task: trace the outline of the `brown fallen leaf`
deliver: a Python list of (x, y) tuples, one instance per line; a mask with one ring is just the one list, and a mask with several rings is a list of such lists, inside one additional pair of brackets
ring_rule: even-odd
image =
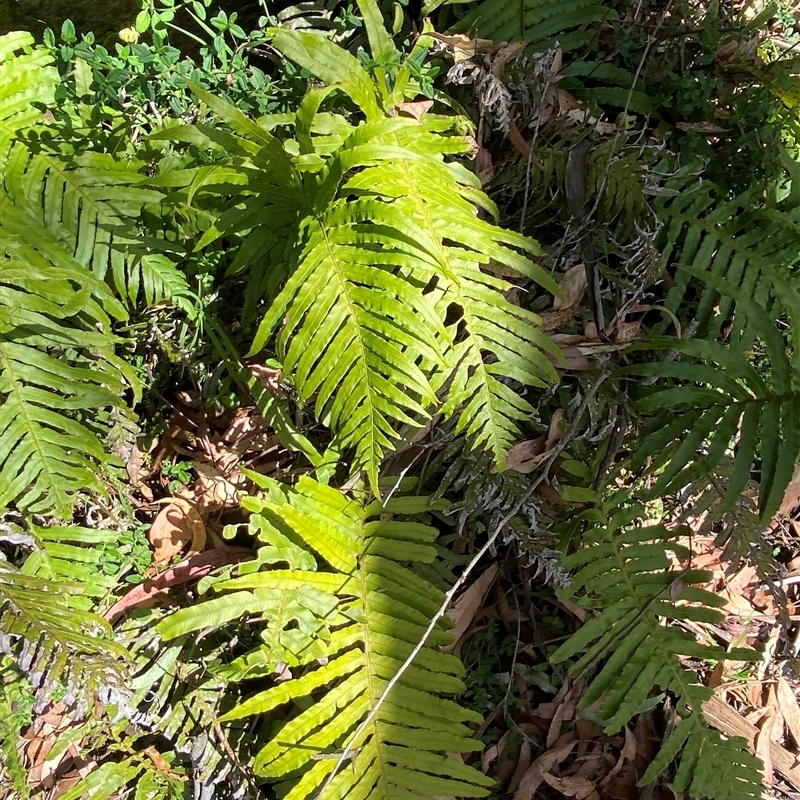
[(150, 759), (157, 770), (169, 778), (175, 780), (188, 781), (188, 777), (179, 775), (172, 770), (169, 764), (161, 753), (154, 746), (150, 746), (141, 751)]
[(106, 619), (112, 622), (127, 610), (143, 605), (152, 597), (174, 585), (203, 577), (218, 567), (252, 558), (254, 554), (250, 549), (240, 547), (224, 546), (194, 556), (183, 561), (144, 583), (134, 587), (104, 613)]
[(558, 284), (563, 294), (563, 298), (555, 298), (553, 305), (553, 310), (559, 310), (563, 308), (572, 307), (583, 298), (587, 287), (587, 279), (585, 267), (583, 263), (579, 263), (569, 269), (564, 275)]
[[(528, 143), (522, 135), (518, 127), (513, 119), (510, 119), (509, 124), (509, 140), (514, 148), (524, 157), (527, 159), (530, 155), (530, 147)], [(537, 167), (540, 162), (536, 158)]]
[(504, 82), (505, 76), (505, 65), (512, 60), (521, 54), (530, 43), (526, 41), (520, 41), (507, 44), (503, 44), (492, 57), (491, 62), (491, 73), (500, 80)]
[(560, 747), (548, 751), (537, 758), (525, 774), (514, 794), (514, 800), (533, 800), (536, 792), (545, 780), (545, 774), (549, 772), (568, 757), (578, 742), (577, 735), (573, 732), (574, 740), (564, 742)]
[(770, 708), (762, 721), (755, 743), (755, 751), (757, 756), (762, 760), (764, 767), (762, 782), (766, 787), (771, 787), (774, 782), (774, 772), (771, 755), (771, 746), (773, 738), (773, 732), (777, 719), (777, 715), (774, 708)]
[(432, 33), (433, 37), (439, 41), (449, 46), (453, 51), (453, 57), (456, 64), (466, 61), (479, 54), (485, 54), (494, 52), (507, 43), (495, 44), (491, 39), (473, 39), (464, 34), (445, 35), (437, 33)]
[(552, 748), (561, 735), (561, 730), (564, 722), (573, 720), (575, 709), (574, 703), (569, 702), (563, 702), (557, 705), (546, 739), (546, 746), (548, 750)]
[(780, 518), (791, 513), (796, 508), (800, 507), (800, 462), (796, 463), (793, 475), (785, 492), (783, 500), (775, 517)]
[(634, 733), (628, 727), (624, 727), (624, 733), (625, 743), (620, 753), (618, 760), (614, 766), (600, 783), (601, 787), (609, 784), (622, 769), (627, 762), (633, 762), (637, 752), (637, 741)]
[(239, 494), (236, 486), (213, 466), (209, 464), (195, 463), (194, 468), (198, 477), (192, 485), (192, 495), (190, 499), (202, 516), (212, 511), (224, 508), (236, 508), (239, 504)]
[(544, 776), (545, 782), (565, 796), (577, 800), (599, 800), (599, 796), (593, 783), (585, 778), (573, 777), (557, 777), (547, 772)]
[(248, 368), (261, 385), (274, 396), (280, 395), (280, 380), (282, 372), (280, 369), (270, 367), (266, 365), (258, 363), (249, 363)]
[(533, 471), (547, 456), (545, 449), (546, 437), (540, 436), (535, 439), (523, 441), (513, 446), (509, 451), (506, 458), (505, 469), (527, 474)]
[(549, 450), (553, 447), (563, 438), (564, 432), (562, 429), (562, 423), (565, 418), (565, 412), (563, 408), (559, 408), (554, 411), (551, 419), (545, 444), (545, 450)]
[(800, 705), (797, 694), (791, 687), (788, 682), (784, 677), (779, 677), (777, 685), (777, 697), (786, 726), (789, 732), (794, 740), (796, 748), (800, 751)]
[(519, 758), (516, 768), (505, 790), (509, 794), (515, 792), (531, 764), (531, 750), (529, 737), (525, 736), (522, 741)]
[(710, 122), (704, 121), (694, 123), (684, 122), (678, 122), (677, 127), (683, 131), (693, 131), (704, 134), (710, 135), (729, 132), (728, 130)]
[(396, 103), (396, 107), (400, 112), (412, 117), (418, 121), (433, 107), (433, 100), (426, 99), (417, 101)]
[(150, 470), (145, 467), (145, 463), (144, 454), (134, 442), (129, 456), (126, 462), (126, 471), (131, 485), (139, 491), (143, 498), (149, 502), (153, 500), (153, 492), (147, 482), (151, 476)]
[(493, 564), (480, 575), (461, 595), (446, 614), (454, 621), (455, 625), (451, 633), (454, 638), (453, 643), (442, 648), (444, 652), (453, 653), (457, 648), (462, 637), (470, 627), (478, 610), (482, 607), (483, 602), (498, 574), (498, 568), (497, 564)]
[(183, 498), (175, 497), (168, 500), (169, 504), (159, 512), (150, 529), (148, 537), (153, 547), (154, 565), (164, 564), (188, 547), (189, 554), (199, 553), (203, 548), (206, 540), (205, 525), (200, 514), (194, 504)]

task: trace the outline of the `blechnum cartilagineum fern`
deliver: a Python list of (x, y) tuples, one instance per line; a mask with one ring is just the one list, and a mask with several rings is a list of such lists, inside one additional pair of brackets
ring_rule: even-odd
[(580, 655), (569, 670), (577, 676), (594, 666), (602, 665), (580, 701), (584, 709), (598, 703), (596, 715), (610, 733), (618, 731), (643, 708), (655, 687), (674, 696), (680, 721), (640, 780), (640, 786), (652, 782), (680, 753), (680, 765), (672, 785), (676, 792), (690, 791), (691, 796), (738, 800), (761, 797), (758, 759), (748, 752), (744, 739), (726, 740), (705, 723), (701, 706), (714, 692), (700, 683), (695, 673), (681, 664), (681, 657), (754, 661), (761, 657), (752, 650), (706, 645), (673, 623), (683, 620), (715, 624), (725, 619), (719, 609), (725, 600), (693, 584), (708, 583), (712, 574), (699, 570), (676, 570), (670, 556), (685, 562), (691, 551), (673, 541), (676, 535), (662, 526), (642, 526), (644, 508), (628, 502), (627, 492), (621, 492), (602, 508), (593, 509), (581, 515), (589, 527), (582, 549), (565, 560), (564, 566), (575, 571), (572, 588), (561, 591), (562, 596), (598, 613), (551, 656), (555, 664)]
[[(354, 453), (351, 473), (364, 473), (373, 495), (381, 498), (381, 461), (434, 413), (443, 413), (502, 469), (506, 452), (533, 411), (525, 393), (557, 382), (558, 349), (537, 329), (538, 316), (507, 299), (508, 276), (558, 292), (535, 259), (543, 255), (535, 241), (494, 225), (498, 210), (461, 160), (475, 148), (464, 120), (408, 106), (420, 89), (413, 76), (433, 38), (423, 33), (408, 58), (400, 58), (373, 2), (362, 0), (373, 69), (319, 34), (278, 28), (267, 31), (272, 46), (323, 83), (310, 89), (295, 113), (253, 119), (205, 91), (195, 90), (217, 122), (167, 126), (151, 139), (169, 149), (151, 179), (144, 164), (104, 154), (41, 150), (23, 135), (41, 123), (29, 102), (51, 102), (54, 73), (39, 53), (12, 54), (30, 45), (29, 36), (2, 41), (2, 79), (3, 238), (0, 444), (1, 503), (28, 511), (69, 510), (78, 491), (101, 487), (94, 476), (106, 457), (86, 411), (94, 405), (115, 405), (136, 379), (119, 356), (112, 326), (142, 294), (147, 304), (183, 292), (185, 284), (169, 258), (183, 254), (181, 247), (137, 226), (141, 215), (173, 212), (172, 229), (189, 216), (197, 252), (222, 246), (234, 253), (228, 272), (247, 276), (246, 312), (262, 315), (249, 355), (275, 348), (286, 379), (336, 437), (332, 452)], [(176, 612), (157, 627), (168, 641), (244, 619), (260, 621), (262, 645), (212, 669), (214, 677), (247, 691), (251, 679), (286, 678), (238, 702), (219, 721), (236, 728), (242, 719), (262, 714), (253, 769), (292, 800), (482, 796), (491, 784), (478, 771), (449, 756), (479, 749), (468, 723), (480, 720), (451, 699), (463, 690), (459, 660), (440, 652), (449, 637), (440, 622), (379, 708), (377, 704), (439, 609), (444, 591), (430, 565), (437, 555), (432, 502), (400, 494), (383, 503), (355, 481), (353, 496), (324, 484), (334, 470), (320, 470), (291, 487), (251, 476), (265, 493), (242, 501), (259, 548), (255, 561), (212, 583), (214, 598)], [(654, 364), (636, 363), (637, 344), (617, 377), (628, 379), (640, 416), (651, 420), (626, 466), (657, 476), (652, 492), (673, 492), (716, 465), (737, 440), (737, 465), (726, 502), (732, 504), (757, 460), (761, 467), (762, 515), (769, 516), (788, 480), (797, 449), (797, 351), (787, 353), (774, 321), (797, 314), (795, 288), (770, 272), (769, 254), (786, 251), (796, 225), (781, 225), (780, 241), (741, 233), (736, 203), (707, 219), (685, 211), (703, 203), (681, 186), (661, 210), (672, 221), (666, 251), (679, 253), (677, 287), (666, 303), (674, 311), (689, 281), (706, 289), (698, 312), (706, 339), (657, 341), (655, 350), (679, 352)], [(681, 663), (680, 657), (749, 658), (749, 653), (702, 647), (673, 624), (683, 620), (715, 622), (717, 598), (695, 587), (705, 575), (673, 568), (668, 552), (686, 556), (664, 528), (639, 525), (642, 509), (615, 500), (585, 513), (586, 545), (566, 564), (578, 570), (571, 598), (597, 614), (553, 658), (577, 659), (572, 672), (601, 666), (585, 697), (611, 731), (623, 726), (645, 705), (654, 688), (675, 695), (680, 723), (643, 779), (649, 780), (682, 752), (675, 788), (722, 799), (757, 796), (756, 762), (738, 742), (726, 742), (705, 726), (700, 708), (709, 693)], [(715, 336), (715, 300), (736, 313), (730, 341)], [(778, 296), (747, 293), (754, 267), (775, 280)], [(763, 345), (774, 379), (765, 381), (742, 352)], [(580, 1), (573, 28), (597, 18), (599, 4)], [(105, 787), (111, 793), (130, 778), (111, 765)], [(37, 583), (9, 580), (11, 602)], [(555, 22), (537, 17), (535, 38), (547, 38)], [(329, 781), (344, 746), (352, 759)], [(197, 162), (179, 152), (183, 143), (201, 148)], [(762, 214), (765, 226), (779, 208), (770, 206)], [(640, 376), (657, 382), (636, 388)]]
[(392, 798), (416, 793), (422, 796), (484, 796), (492, 782), (477, 770), (448, 757), (447, 753), (468, 753), (480, 748), (466, 722), (481, 722), (481, 717), (447, 698), (464, 690), (461, 661), (438, 648), (451, 640), (441, 623), (356, 740), (351, 737), (374, 709), (386, 687), (422, 637), (444, 596), (443, 591), (412, 569), (415, 564), (430, 564), (436, 557), (437, 529), (423, 522), (432, 505), (425, 497), (399, 497), (382, 504), (379, 500), (365, 505), (309, 478), (302, 478), (294, 489), (261, 478), (266, 496), (243, 500), (251, 514), (250, 530), (263, 545), (255, 563), (269, 567), (258, 571), (240, 569), (238, 577), (215, 582), (213, 589), (222, 596), (177, 612), (158, 626), (168, 640), (240, 617), (261, 619), (263, 644), (218, 670), (228, 680), (236, 683), (287, 669), (292, 677), (251, 696), (221, 717), (226, 722), (265, 713), (278, 722), (257, 736), (261, 747), (252, 765), (257, 774), (285, 783), (289, 800), (317, 796), (345, 744), (353, 754), (353, 764), (341, 770), (325, 789), (325, 797)]
[[(535, 241), (486, 222), (477, 210), (497, 214), (476, 177), (455, 158), (469, 153), (473, 145), (458, 117), (426, 113), (419, 120), (398, 112), (398, 104), (416, 96), (409, 63), (433, 43), (430, 36), (421, 36), (409, 58), (390, 70), (377, 69), (374, 81), (355, 57), (315, 33), (277, 29), (268, 32), (272, 45), (328, 85), (310, 90), (295, 115), (252, 122), (231, 106), (198, 89), (198, 94), (230, 129), (202, 125), (164, 130), (158, 137), (224, 148), (230, 155), (213, 163), (155, 179), (160, 186), (185, 189), (177, 200), (194, 204), (215, 220), (197, 244), (202, 249), (221, 235), (241, 241), (232, 271), (254, 264), (275, 282), (283, 276), (283, 287), (272, 297), (252, 345), (252, 355), (274, 340), (284, 367), (303, 400), (313, 402), (316, 417), (334, 430), (341, 448), (355, 450), (354, 470), (365, 470), (375, 492), (381, 458), (396, 445), (398, 424), (419, 427), (435, 408), (457, 417), (457, 429), (491, 452), (499, 468), (517, 432), (517, 422), (531, 413), (531, 407), (507, 382), (543, 387), (557, 378), (546, 351), (557, 357), (557, 349), (537, 329), (538, 317), (503, 297), (511, 284), (484, 269), (491, 262), (557, 292), (552, 279), (529, 258), (541, 255)], [(374, 58), (380, 63), (398, 60), (394, 46), (371, 7), (363, 7)], [(346, 115), (338, 109), (355, 104), (358, 113)], [(289, 128), (291, 139), (276, 136), (281, 127)]]

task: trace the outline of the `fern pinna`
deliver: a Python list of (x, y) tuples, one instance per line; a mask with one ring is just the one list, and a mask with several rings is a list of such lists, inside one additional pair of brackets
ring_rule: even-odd
[[(542, 254), (534, 240), (499, 228), (477, 213), (498, 213), (473, 174), (455, 159), (471, 152), (475, 142), (464, 134), (465, 120), (431, 113), (404, 115), (401, 104), (417, 95), (408, 60), (421, 57), (434, 39), (422, 35), (408, 59), (402, 63), (371, 2), (361, 3), (375, 62), (395, 65), (368, 73), (359, 60), (317, 33), (282, 29), (267, 31), (273, 46), (328, 85), (310, 90), (296, 113), (253, 122), (234, 108), (198, 88), (197, 93), (224, 122), (228, 130), (206, 125), (165, 130), (158, 137), (192, 142), (212, 153), (223, 145), (232, 156), (155, 180), (163, 186), (185, 187), (180, 200), (212, 212), (217, 218), (198, 241), (199, 249), (226, 235), (239, 249), (231, 270), (253, 270), (269, 276), (264, 299), (270, 302), (252, 346), (252, 356), (274, 340), (286, 375), (292, 379), (302, 399), (314, 403), (316, 416), (335, 431), (340, 446), (355, 450), (354, 468), (365, 470), (375, 491), (381, 457), (397, 443), (399, 425), (420, 426), (434, 408), (456, 416), (458, 430), (466, 432), (502, 466), (520, 421), (531, 415), (532, 407), (509, 383), (541, 387), (557, 380), (546, 351), (557, 357), (557, 348), (536, 328), (540, 318), (503, 297), (512, 284), (486, 269), (492, 263), (557, 292), (549, 275), (529, 259)], [(362, 119), (356, 124), (338, 112), (334, 103), (354, 103)], [(293, 128), (294, 137), (283, 140), (271, 132), (281, 126)]]
[(388, 684), (422, 636), (445, 595), (408, 566), (435, 560), (437, 529), (418, 521), (409, 521), (405, 515), (419, 516), (432, 508), (429, 499), (418, 497), (400, 497), (364, 505), (305, 476), (293, 490), (265, 478), (259, 481), (268, 489), (265, 498), (247, 498), (243, 504), (252, 511), (251, 530), (264, 544), (257, 561), (273, 567), (216, 582), (212, 588), (222, 596), (177, 612), (158, 626), (162, 635), (171, 639), (236, 617), (262, 620), (264, 644), (220, 670), (228, 680), (237, 681), (290, 669), (293, 676), (244, 700), (220, 719), (227, 722), (254, 715), (267, 715), (272, 722), (260, 736), (264, 743), (253, 764), (256, 773), (284, 783), (284, 797), (294, 800), (317, 796), (343, 747), (356, 753), (354, 767), (345, 767), (325, 788), (324, 797), (373, 798), (484, 796), (493, 781), (446, 754), (471, 752), (482, 747), (465, 723), (482, 721), (478, 714), (460, 707), (446, 696), (463, 691), (461, 662), (438, 648), (452, 639), (439, 624), (409, 667), (356, 741), (350, 739), (375, 707)]
[(584, 708), (598, 703), (597, 715), (609, 733), (620, 729), (643, 709), (654, 689), (674, 695), (679, 723), (641, 779), (640, 786), (652, 782), (681, 753), (680, 764), (672, 786), (676, 792), (690, 791), (691, 797), (742, 800), (762, 797), (759, 779), (760, 761), (748, 751), (745, 739), (725, 739), (705, 724), (701, 705), (712, 696), (713, 690), (701, 684), (694, 672), (683, 665), (682, 658), (760, 660), (753, 650), (705, 645), (673, 623), (685, 620), (715, 624), (725, 619), (718, 609), (725, 600), (695, 585), (710, 580), (710, 572), (675, 568), (670, 552), (682, 562), (690, 557), (689, 549), (675, 542), (675, 535), (660, 525), (642, 525), (645, 509), (636, 505), (616, 505), (614, 499), (603, 509), (593, 509), (582, 516), (591, 529), (585, 536), (583, 548), (565, 559), (564, 567), (575, 570), (572, 587), (560, 593), (585, 608), (598, 611), (550, 659), (557, 663), (579, 656), (569, 669), (575, 676), (604, 660), (581, 701)]

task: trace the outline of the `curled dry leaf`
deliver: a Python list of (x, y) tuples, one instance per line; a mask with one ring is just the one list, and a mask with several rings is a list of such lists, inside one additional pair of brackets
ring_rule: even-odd
[(784, 495), (781, 505), (775, 517), (780, 518), (790, 513), (796, 508), (800, 507), (800, 462), (796, 463), (793, 475)]
[(575, 738), (539, 756), (531, 765), (514, 794), (514, 800), (533, 800), (536, 792), (545, 780), (545, 774), (549, 774), (554, 767), (564, 761), (570, 754), (578, 742), (576, 733)]
[(535, 439), (523, 441), (512, 447), (506, 458), (505, 469), (527, 474), (533, 472), (539, 464), (547, 458), (548, 454), (545, 449), (546, 445), (546, 440), (544, 436), (540, 436)]
[(728, 130), (710, 122), (702, 121), (697, 123), (685, 122), (678, 122), (677, 127), (683, 131), (693, 131), (699, 133), (710, 135), (724, 133), (728, 132)]
[(153, 493), (150, 487), (147, 483), (151, 476), (151, 472), (145, 466), (145, 462), (144, 455), (137, 445), (134, 444), (126, 464), (126, 470), (131, 486), (138, 490), (144, 499), (149, 502), (153, 500)]
[(433, 100), (426, 99), (417, 101), (396, 103), (396, 107), (398, 111), (419, 121), (425, 113), (429, 111), (433, 105)]
[(452, 49), (453, 57), (456, 64), (466, 61), (479, 54), (493, 53), (500, 48), (491, 39), (473, 39), (465, 34), (444, 35), (437, 33), (433, 33), (433, 37), (447, 46)]
[(531, 763), (531, 752), (530, 739), (526, 736), (522, 741), (519, 758), (514, 772), (506, 789), (506, 793), (511, 793), (515, 792), (529, 768)]
[(779, 677), (777, 685), (777, 697), (786, 726), (794, 741), (796, 746), (800, 751), (800, 705), (796, 691), (792, 689), (788, 682), (784, 677)]
[(623, 322), (618, 323), (617, 328), (616, 341), (619, 343), (629, 343), (634, 341), (638, 336), (641, 328), (642, 322), (640, 319), (629, 323)]
[(188, 547), (190, 554), (198, 553), (203, 549), (206, 539), (206, 530), (202, 517), (194, 504), (183, 498), (175, 498), (168, 500), (169, 504), (159, 512), (150, 529), (148, 537), (154, 551), (153, 558), (156, 565), (167, 563), (176, 555), (182, 552)]
[(261, 385), (274, 396), (280, 395), (280, 379), (282, 373), (280, 369), (270, 367), (266, 365), (258, 363), (252, 363), (247, 365), (251, 372)]
[(593, 783), (584, 778), (576, 777), (557, 777), (549, 773), (544, 775), (544, 780), (551, 786), (561, 793), (563, 796), (577, 800), (599, 800), (599, 796)]
[(494, 76), (503, 81), (505, 77), (505, 65), (523, 52), (529, 43), (525, 41), (520, 41), (507, 44), (503, 44), (493, 56), (491, 60), (491, 71)]
[(470, 627), (478, 610), (482, 607), (484, 600), (498, 573), (498, 566), (494, 563), (476, 579), (461, 595), (448, 612), (448, 616), (454, 621), (455, 625), (451, 633), (454, 639), (453, 643), (443, 648), (444, 652), (453, 653), (459, 647), (461, 639)]
[(549, 450), (563, 438), (564, 433), (561, 424), (565, 418), (565, 411), (561, 407), (555, 410), (552, 416), (545, 444), (545, 450)]
[[(229, 479), (225, 477), (211, 464), (195, 463), (194, 468), (198, 476), (192, 487), (193, 493), (192, 501), (202, 515), (224, 508), (233, 508), (239, 506), (239, 498), (237, 487)], [(237, 470), (236, 475), (241, 477)]]
[(146, 605), (153, 597), (163, 593), (171, 586), (204, 577), (215, 568), (249, 559), (253, 556), (253, 552), (245, 547), (224, 546), (188, 558), (157, 576), (133, 588), (105, 612), (104, 617), (112, 622), (128, 609)]
[(770, 708), (762, 721), (759, 732), (756, 737), (755, 750), (756, 755), (762, 760), (764, 767), (762, 782), (765, 786), (769, 787), (773, 785), (774, 781), (774, 771), (771, 754), (771, 747), (773, 735), (773, 730), (777, 721), (777, 715), (774, 708)]
[(555, 298), (553, 305), (554, 310), (559, 310), (565, 308), (576, 306), (584, 296), (587, 286), (587, 279), (585, 267), (583, 263), (579, 263), (569, 269), (564, 275), (559, 283), (559, 287), (563, 294), (563, 298)]

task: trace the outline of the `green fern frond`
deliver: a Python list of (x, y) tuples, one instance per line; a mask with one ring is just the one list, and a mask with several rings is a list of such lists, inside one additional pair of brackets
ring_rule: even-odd
[[(95, 474), (99, 465), (109, 460), (96, 434), (77, 416), (106, 405), (124, 408), (121, 396), (127, 387), (139, 385), (133, 372), (114, 352), (119, 340), (110, 333), (108, 311), (124, 318), (124, 312), (105, 284), (75, 263), (55, 238), (7, 201), (4, 195), (0, 197), (0, 239), (4, 252), (0, 267), (0, 453), (0, 508), (16, 502), (18, 508), (37, 513), (52, 509), (63, 515), (70, 511), (75, 494), (89, 487), (102, 490)], [(56, 352), (71, 352), (93, 357), (91, 364), (58, 358)], [(36, 248), (24, 242), (35, 238)]]
[[(326, 789), (326, 796), (388, 798), (411, 792), (423, 796), (484, 796), (491, 782), (477, 771), (447, 757), (447, 753), (469, 752), (479, 747), (465, 723), (479, 719), (442, 695), (463, 691), (461, 662), (439, 650), (450, 638), (438, 625), (409, 669), (403, 675), (357, 742), (348, 740), (375, 706), (384, 689), (422, 636), (444, 595), (405, 565), (416, 562), (431, 563), (435, 558), (436, 529), (403, 519), (404, 513), (420, 511), (420, 498), (394, 498), (385, 507), (376, 502), (364, 507), (341, 493), (304, 477), (293, 490), (262, 480), (270, 489), (267, 499), (248, 498), (247, 506), (256, 513), (252, 531), (268, 542), (261, 562), (294, 567), (258, 571), (214, 583), (218, 598), (179, 612), (159, 625), (160, 632), (171, 639), (199, 629), (215, 617), (260, 616), (267, 625), (264, 645), (228, 670), (230, 677), (267, 676), (285, 657), (285, 644), (290, 644), (294, 676), (248, 698), (220, 719), (226, 722), (264, 713), (284, 722), (255, 758), (256, 773), (277, 780), (290, 780), (287, 800), (300, 800), (317, 793), (336, 762), (327, 756), (346, 745), (357, 751), (356, 770), (343, 769)], [(284, 606), (286, 598), (296, 603), (292, 610)], [(318, 558), (326, 571), (314, 568)]]
[[(441, 401), (476, 444), (490, 451), (500, 469), (520, 421), (533, 412), (510, 383), (541, 387), (557, 380), (547, 353), (558, 355), (550, 340), (537, 331), (538, 317), (504, 299), (512, 283), (493, 274), (497, 268), (558, 291), (548, 274), (529, 260), (542, 254), (535, 242), (479, 218), (479, 208), (497, 214), (475, 176), (452, 158), (469, 154), (472, 142), (458, 131), (460, 120), (427, 113), (420, 121), (381, 110), (394, 99), (380, 80), (374, 81), (352, 56), (317, 34), (279, 29), (268, 32), (274, 46), (332, 86), (311, 90), (293, 119), (296, 138), (281, 145), (273, 135), (224, 102), (199, 89), (198, 94), (230, 128), (232, 134), (199, 127), (164, 131), (157, 137), (212, 144), (222, 136), (236, 157), (157, 180), (160, 186), (184, 187), (185, 202), (227, 208), (197, 242), (200, 249), (223, 235), (243, 238), (232, 269), (237, 272), (253, 259), (275, 259), (287, 281), (270, 304), (250, 351), (253, 355), (274, 339), (286, 374), (292, 378), (302, 399), (314, 403), (316, 416), (336, 431), (339, 446), (355, 450), (354, 468), (366, 470), (373, 490), (377, 490), (378, 465), (397, 440), (399, 425), (418, 426)], [(348, 93), (368, 119), (357, 128), (320, 109), (335, 88)], [(385, 49), (390, 40), (371, 17), (370, 39)]]
[(39, 124), (42, 120), (42, 111), (38, 104), (46, 105), (52, 102), (59, 77), (50, 55), (42, 49), (33, 49), (34, 39), (30, 33), (18, 31), (0, 36), (0, 172), (5, 171), (8, 152), (15, 138), (23, 131)]
[[(734, 335), (729, 345), (703, 339), (663, 340), (645, 346), (677, 352), (683, 357), (627, 367), (620, 373), (665, 378), (668, 384), (648, 391), (637, 403), (638, 411), (653, 420), (639, 440), (629, 463), (633, 470), (648, 462), (648, 473), (658, 476), (649, 491), (653, 497), (677, 492), (700, 476), (710, 473), (731, 450), (735, 466), (721, 510), (733, 508), (750, 479), (755, 461), (760, 460), (759, 509), (763, 520), (768, 520), (779, 507), (800, 451), (800, 373), (796, 356), (792, 358), (785, 341), (768, 314), (740, 288), (718, 276), (685, 266), (682, 271), (701, 280), (714, 292), (736, 304), (736, 312), (746, 330), (753, 333), (763, 348), (768, 368), (757, 370), (743, 351), (750, 345)], [(783, 305), (791, 308), (793, 321), (800, 312), (800, 295), (783, 280), (776, 284)], [(630, 348), (630, 353), (642, 348), (644, 344)]]
[(616, 13), (599, 0), (567, 0), (563, 3), (556, 0), (516, 0), (512, 3), (501, 0), (484, 0), (460, 21), (452, 30), (495, 41), (522, 41), (535, 42), (541, 47), (556, 38), (565, 52), (579, 47), (589, 41), (592, 34), (577, 29), (589, 24), (617, 18)]
[(683, 560), (690, 555), (686, 548), (672, 541), (675, 536), (660, 525), (640, 527), (644, 509), (633, 507), (609, 509), (610, 517), (598, 510), (584, 516), (597, 526), (586, 536), (584, 547), (564, 560), (564, 567), (575, 571), (572, 590), (563, 590), (561, 594), (581, 606), (598, 612), (550, 657), (556, 664), (578, 656), (569, 671), (576, 676), (601, 661), (602, 665), (580, 701), (584, 708), (599, 702), (598, 715), (609, 733), (618, 730), (643, 708), (654, 689), (674, 694), (681, 722), (640, 783), (652, 781), (683, 749), (678, 776), (682, 789), (689, 788), (693, 796), (729, 800), (760, 797), (759, 761), (747, 753), (745, 740), (724, 741), (703, 722), (702, 704), (712, 696), (712, 690), (700, 684), (695, 673), (681, 665), (681, 657), (752, 661), (760, 658), (752, 650), (705, 645), (679, 627), (680, 620), (717, 624), (724, 618), (718, 609), (725, 601), (695, 584), (707, 582), (711, 574), (699, 570), (676, 570), (669, 556), (670, 550)]
[[(665, 184), (666, 195), (655, 202), (656, 214), (666, 222), (661, 244), (663, 267), (674, 272), (676, 285), (668, 293), (665, 304), (673, 313), (679, 309), (697, 270), (724, 280), (736, 287), (772, 315), (779, 316), (783, 308), (780, 292), (775, 292), (776, 282), (800, 262), (800, 209), (791, 203), (792, 193), (780, 199), (773, 199), (757, 186), (732, 199), (726, 198), (723, 192), (711, 182), (697, 179), (702, 172), (701, 165), (694, 163), (683, 168)], [(699, 335), (714, 334), (723, 321), (733, 318), (735, 333), (745, 322), (734, 314), (736, 299), (729, 291), (721, 293), (707, 280), (695, 314)]]
[(150, 205), (157, 207), (163, 195), (154, 189), (140, 186), (147, 178), (141, 171), (144, 165), (133, 160), (121, 161), (108, 154), (88, 153), (75, 157), (58, 152), (32, 151), (22, 142), (10, 148), (4, 179), (5, 189), (14, 205), (26, 211), (57, 238), (76, 261), (113, 286), (119, 297), (133, 308), (141, 297), (147, 306), (187, 295), (186, 279), (167, 255), (159, 250), (176, 251), (176, 246), (152, 237), (145, 240), (138, 235), (137, 226)]
[(37, 694), (37, 709), (43, 709), (59, 687), (66, 687), (65, 703), (76, 706), (78, 717), (84, 712), (93, 692), (122, 682), (124, 664), (127, 660), (127, 650), (112, 640), (110, 625), (101, 616), (77, 609), (68, 602), (68, 595), (81, 592), (81, 585), (48, 581), (42, 578), (26, 575), (0, 563), (0, 651), (12, 653), (21, 672), (27, 676)]

